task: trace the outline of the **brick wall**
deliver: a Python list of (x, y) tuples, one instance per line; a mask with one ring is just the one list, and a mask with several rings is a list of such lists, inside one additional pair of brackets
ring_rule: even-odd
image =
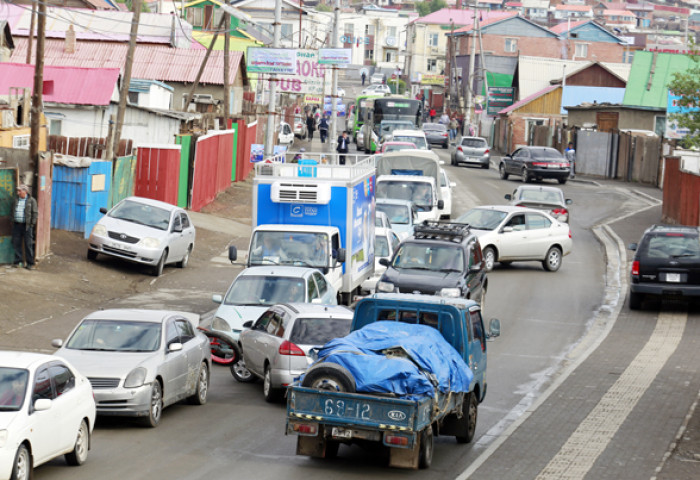
[[(516, 56), (521, 55), (554, 58), (562, 58), (562, 40), (549, 37), (525, 37), (493, 35), (488, 34), (482, 36), (483, 49), (499, 56)], [(619, 63), (623, 61), (624, 47), (619, 44), (600, 42), (592, 42), (582, 41), (578, 43), (588, 43), (588, 56), (584, 58), (577, 58), (577, 60), (583, 60)], [(469, 55), (471, 51), (471, 37), (462, 36), (458, 44), (458, 55)], [(506, 38), (517, 38), (517, 52), (505, 52)], [(572, 59), (575, 52), (574, 41), (569, 40), (568, 50), (568, 58)], [(479, 50), (479, 45), (477, 40), (477, 53)]]

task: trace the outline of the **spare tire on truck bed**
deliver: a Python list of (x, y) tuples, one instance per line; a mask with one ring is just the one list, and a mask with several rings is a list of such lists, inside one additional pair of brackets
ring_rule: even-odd
[(314, 364), (305, 374), (302, 383), (302, 387), (314, 388), (322, 390), (351, 393), (355, 393), (356, 389), (355, 379), (351, 373), (345, 368), (340, 365), (328, 362)]

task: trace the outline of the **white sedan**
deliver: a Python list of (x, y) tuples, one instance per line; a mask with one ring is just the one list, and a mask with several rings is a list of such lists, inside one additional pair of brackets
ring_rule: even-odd
[(452, 208), (452, 188), (456, 187), (456, 183), (450, 181), (445, 170), (441, 168), (440, 179), (440, 190), (444, 205), (443, 209), (441, 213), (441, 218), (449, 219), (451, 216)]
[(457, 218), (456, 222), (469, 224), (478, 237), (482, 249), (485, 269), (490, 272), (497, 261), (506, 266), (515, 261), (540, 261), (547, 271), (557, 271), (561, 266), (562, 258), (570, 253), (572, 248), (572, 235), (569, 225), (558, 221), (551, 216), (541, 211), (514, 206), (482, 206), (470, 210)]
[(92, 432), (95, 424), (96, 407), (90, 382), (65, 360), (55, 356), (28, 352), (4, 351), (0, 354), (0, 478), (26, 480), (32, 478), (32, 469), (63, 454), (69, 465), (81, 465), (86, 461)]

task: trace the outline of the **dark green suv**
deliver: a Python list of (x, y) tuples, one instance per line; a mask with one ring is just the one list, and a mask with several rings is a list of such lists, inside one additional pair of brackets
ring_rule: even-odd
[(401, 243), (391, 260), (385, 259), (380, 260), (380, 264), (388, 267), (377, 284), (377, 292), (413, 293), (470, 299), (474, 300), (483, 305), (487, 288), (487, 279), (480, 245), (476, 236), (465, 223), (426, 221), (414, 227), (414, 235)]
[(628, 247), (636, 252), (632, 263), (629, 302), (630, 309), (640, 309), (646, 295), (661, 298), (668, 296), (681, 297), (700, 297), (700, 231), (698, 227), (690, 226), (654, 225), (645, 231), (639, 243), (631, 243)]

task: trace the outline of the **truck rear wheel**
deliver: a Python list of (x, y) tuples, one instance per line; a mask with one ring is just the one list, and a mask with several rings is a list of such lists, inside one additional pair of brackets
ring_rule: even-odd
[(465, 397), (462, 408), (462, 417), (460, 420), (460, 427), (459, 429), (460, 433), (456, 437), (457, 443), (470, 443), (475, 435), (476, 426), (478, 414), (478, 402), (474, 392), (470, 392)]
[(303, 387), (319, 389), (320, 390), (351, 393), (355, 393), (355, 381), (353, 375), (345, 368), (337, 364), (329, 362), (324, 362), (312, 366), (306, 373), (302, 382)]
[(426, 469), (430, 467), (432, 462), (433, 450), (433, 434), (432, 425), (430, 425), (422, 431), (420, 435), (419, 456), (419, 469)]

